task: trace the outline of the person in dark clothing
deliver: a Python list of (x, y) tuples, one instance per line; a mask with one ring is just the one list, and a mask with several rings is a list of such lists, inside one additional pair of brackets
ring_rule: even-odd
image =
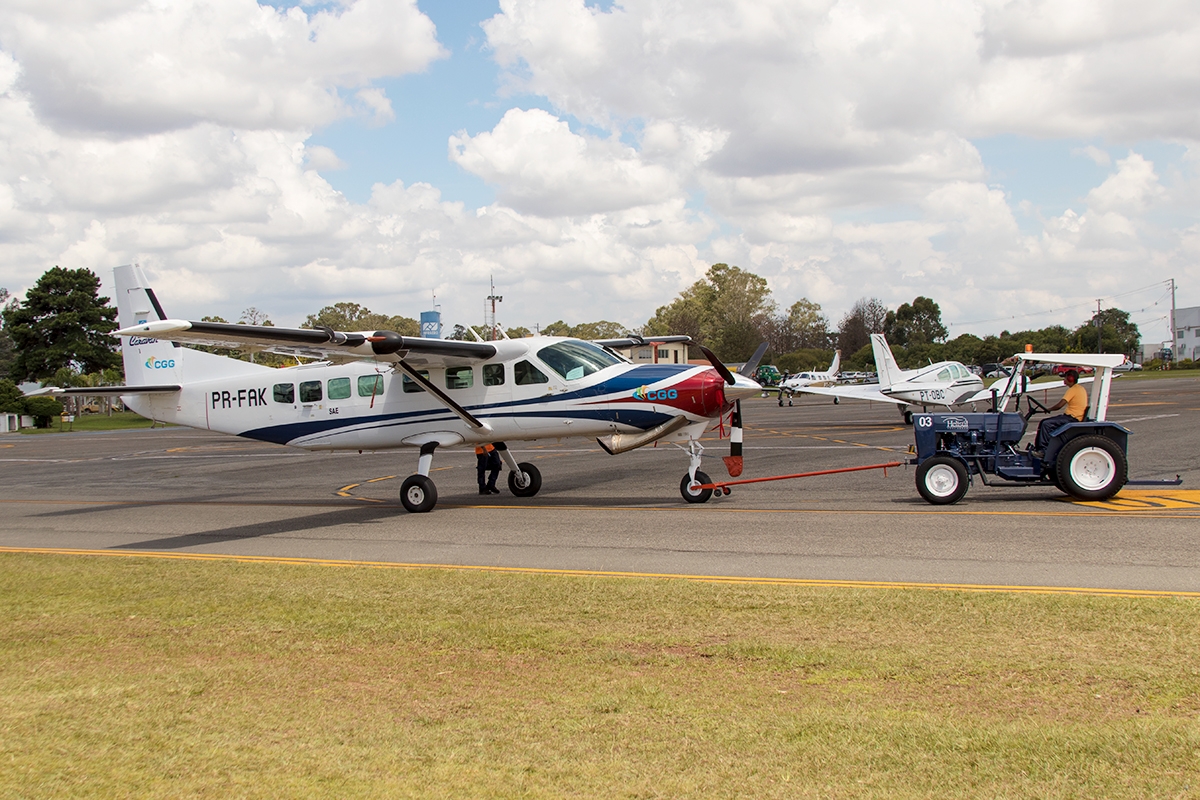
[(477, 478), (480, 496), (501, 493), (496, 486), (497, 479), (501, 468), (501, 460), (498, 450), (490, 443), (475, 447), (477, 459)]

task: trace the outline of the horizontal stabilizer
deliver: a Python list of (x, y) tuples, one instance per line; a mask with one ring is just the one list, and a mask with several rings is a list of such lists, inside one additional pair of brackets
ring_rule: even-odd
[(45, 387), (26, 393), (27, 397), (44, 396), (83, 396), (87, 397), (171, 393), (180, 391), (181, 385), (148, 385), (146, 386), (111, 386), (62, 388), (56, 387)]
[(648, 430), (636, 434), (614, 433), (604, 437), (597, 437), (597, 441), (608, 454), (613, 455), (629, 451), (654, 442), (688, 425), (690, 420), (684, 415), (677, 415), (668, 421)]

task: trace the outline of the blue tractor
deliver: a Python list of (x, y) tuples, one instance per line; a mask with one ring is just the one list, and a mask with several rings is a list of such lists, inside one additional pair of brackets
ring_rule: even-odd
[[(987, 486), (1053, 485), (1076, 499), (1102, 501), (1115, 495), (1128, 481), (1126, 453), (1129, 430), (1105, 419), (1114, 367), (1124, 362), (1123, 355), (1042, 354), (1020, 353), (1014, 374), (998, 383), (990, 411), (979, 413), (929, 413), (913, 415), (916, 457), (908, 463), (916, 465), (916, 487), (923, 498), (934, 505), (952, 504), (963, 498), (976, 475)], [(1028, 393), (1026, 366), (1034, 362), (1065, 362), (1095, 367), (1097, 371), (1085, 420), (1057, 427), (1042, 453), (1020, 444), (1032, 415), (1048, 409)], [(1006, 411), (1008, 404), (1025, 394), (1028, 411), (1024, 414)], [(1140, 483), (1179, 485), (1176, 481), (1136, 481)], [(1062, 386), (1058, 384), (1037, 384), (1037, 390)]]

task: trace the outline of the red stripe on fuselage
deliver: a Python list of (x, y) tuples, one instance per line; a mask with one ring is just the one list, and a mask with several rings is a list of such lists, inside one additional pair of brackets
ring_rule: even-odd
[(733, 406), (726, 401), (723, 390), (724, 380), (712, 369), (707, 369), (693, 374), (675, 383), (657, 384), (643, 386), (623, 397), (593, 401), (587, 405), (620, 403), (641, 404), (650, 404), (675, 408), (683, 412), (705, 417), (715, 417)]

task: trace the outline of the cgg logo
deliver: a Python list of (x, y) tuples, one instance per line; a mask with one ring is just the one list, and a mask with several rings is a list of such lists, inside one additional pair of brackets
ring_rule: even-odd
[(673, 389), (648, 390), (643, 386), (633, 392), (634, 398), (645, 401), (664, 400), (671, 400), (679, 398), (677, 390)]
[(175, 368), (175, 359), (156, 359), (152, 357), (147, 359), (145, 363), (146, 368), (151, 369), (171, 369)]

